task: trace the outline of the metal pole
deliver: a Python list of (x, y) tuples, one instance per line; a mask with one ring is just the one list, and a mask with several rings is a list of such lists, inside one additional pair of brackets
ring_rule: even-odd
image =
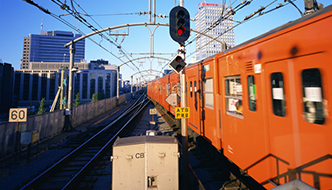
[[(181, 121), (181, 132), (182, 152), (182, 169), (183, 167), (182, 180), (183, 178), (182, 184), (183, 188), (181, 189), (188, 189), (189, 180), (188, 177), (189, 173), (188, 162), (188, 131), (185, 118), (182, 118)], [(185, 76), (184, 71), (183, 69), (180, 73), (181, 96), (181, 107), (186, 107), (186, 100), (185, 81)], [(184, 47), (182, 46), (179, 49), (184, 51), (180, 51), (180, 55), (181, 53), (185, 61), (185, 58)]]
[(180, 0), (180, 5), (178, 6), (184, 7), (184, 0)]
[(156, 15), (155, 13), (156, 5), (155, 7), (156, 0), (153, 0), (153, 16), (152, 14), (153, 18), (153, 23), (155, 23), (155, 19)]
[(64, 72), (64, 68), (62, 68), (61, 73), (61, 82), (60, 87), (61, 85), (60, 90), (60, 110), (64, 109), (63, 108), (63, 102), (62, 104), (63, 98), (63, 88), (64, 90), (63, 86)]
[(68, 103), (69, 115), (71, 115), (72, 101), (72, 89), (73, 81), (72, 83), (73, 79), (73, 74), (72, 70), (74, 65), (74, 61), (75, 47), (75, 43), (72, 43), (70, 46), (70, 57), (69, 72), (69, 76), (68, 93)]
[(131, 76), (131, 96), (133, 93), (133, 76)]
[(68, 103), (68, 107), (65, 112), (65, 123), (63, 129), (63, 131), (72, 131), (73, 128), (71, 124), (72, 106), (72, 86), (73, 76), (72, 69), (74, 65), (75, 44), (73, 41), (72, 42), (69, 47), (70, 55), (69, 73), (68, 91), (67, 95)]
[[(181, 132), (182, 152), (182, 165), (183, 169), (182, 178), (182, 189), (189, 189), (189, 179), (188, 174), (189, 176), (188, 159), (188, 131), (185, 118), (182, 118), (181, 121)], [(186, 107), (186, 100), (185, 81), (185, 76), (184, 71), (183, 69), (180, 73), (181, 97), (181, 107)], [(183, 55), (182, 56), (185, 61), (185, 51), (184, 46), (180, 45), (180, 53), (178, 54)], [(180, 6), (184, 7), (184, 0), (180, 0)]]
[(117, 70), (117, 98), (116, 105), (118, 105), (119, 97), (119, 76), (120, 68), (118, 65)]
[(136, 78), (136, 93), (138, 90), (138, 78)]
[(151, 23), (151, 0), (149, 0), (149, 23)]

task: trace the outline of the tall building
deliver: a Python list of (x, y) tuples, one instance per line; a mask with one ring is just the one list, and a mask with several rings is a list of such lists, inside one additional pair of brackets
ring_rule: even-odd
[[(228, 15), (228, 19), (224, 20), (214, 27), (212, 28), (214, 24), (222, 15), (222, 5), (220, 4), (201, 2), (198, 6), (198, 12), (195, 16), (195, 29), (203, 33), (205, 33), (213, 37), (218, 37), (218, 39), (226, 43), (226, 47), (232, 47), (235, 45), (234, 34), (234, 29), (232, 29), (234, 25), (233, 19), (233, 15), (229, 16)], [(223, 45), (216, 41), (212, 41), (212, 39), (200, 34), (196, 34), (196, 62), (210, 56), (211, 56), (223, 51), (222, 50)], [(228, 11), (227, 7), (224, 13)]]
[[(23, 53), (21, 69), (28, 69), (30, 62), (69, 62), (70, 57), (69, 52), (69, 48), (63, 46), (73, 40), (82, 36), (79, 34), (75, 34), (71, 32), (65, 31), (44, 31), (42, 29), (40, 34), (29, 34), (29, 37), (24, 37), (23, 46)], [(74, 60), (74, 62), (80, 62), (84, 59), (85, 53), (85, 40), (83, 39), (75, 44), (76, 46)]]

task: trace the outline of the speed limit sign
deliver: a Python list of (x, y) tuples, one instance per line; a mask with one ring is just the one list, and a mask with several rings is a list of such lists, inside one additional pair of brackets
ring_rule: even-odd
[(9, 114), (9, 122), (26, 122), (27, 118), (27, 108), (11, 108)]

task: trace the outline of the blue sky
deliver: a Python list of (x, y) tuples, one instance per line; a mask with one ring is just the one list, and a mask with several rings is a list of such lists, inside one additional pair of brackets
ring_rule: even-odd
[[(4, 62), (12, 64), (15, 69), (20, 69), (20, 59), (22, 59), (23, 37), (27, 37), (30, 34), (39, 34), (41, 29), (41, 22), (43, 22), (43, 29), (47, 31), (57, 30), (74, 31), (73, 29), (35, 7), (21, 0), (0, 0), (0, 59)], [(98, 29), (130, 23), (148, 22), (148, 15), (143, 15), (139, 16), (137, 12), (148, 12), (148, 0), (124, 0), (120, 1), (110, 0), (75, 0), (74, 6), (77, 11), (84, 13), (84, 11), (91, 15), (97, 15), (92, 17), (101, 27), (101, 28), (89, 17), (81, 15), (91, 24)], [(294, 6), (289, 4), (277, 10), (247, 22), (235, 28), (235, 45), (239, 44), (281, 25), (293, 20), (300, 18), (300, 14)], [(144, 26), (136, 26), (129, 28), (129, 36), (126, 36), (121, 44), (123, 38), (119, 37), (117, 42), (123, 49), (127, 53), (150, 53), (150, 34), (148, 29)], [(119, 58), (125, 62), (129, 59), (121, 55), (116, 47), (100, 37), (96, 36), (92, 38), (113, 53), (117, 58), (90, 41), (86, 40), (85, 58), (88, 63), (91, 60), (102, 59), (107, 60), (112, 64), (120, 65), (122, 63)], [(169, 37), (168, 27), (161, 26), (156, 29), (154, 39), (154, 53), (175, 53), (178, 48), (178, 44)], [(265, 6), (273, 2), (266, 10), (276, 7), (279, 3), (284, 4), (284, 0), (252, 0), (251, 4), (238, 11), (234, 16), (235, 20), (241, 21), (247, 16), (259, 9), (261, 6)], [(136, 66), (142, 71), (149, 69), (151, 64), (153, 70), (162, 70), (167, 61), (155, 59), (142, 59), (139, 61), (135, 61)], [(32, 0), (36, 3), (56, 15), (61, 15), (66, 13), (60, 7), (50, 0)], [(156, 0), (156, 14), (167, 15), (175, 4), (175, 0)], [(193, 19), (198, 10), (198, 4), (204, 0), (184, 0), (184, 6), (189, 12)], [(75, 27), (87, 34), (92, 31), (72, 17), (68, 15), (60, 17), (65, 19)], [(129, 79), (132, 74), (139, 71), (130, 62), (129, 66), (124, 66), (121, 70), (124, 79)], [(187, 55), (192, 54), (195, 50), (194, 43), (186, 47)], [(304, 4), (303, 0), (296, 0), (294, 3), (303, 11), (304, 9)], [(226, 0), (226, 3), (232, 3), (233, 7), (238, 4), (243, 0)], [(332, 3), (330, 0), (316, 0), (326, 6)], [(168, 18), (164, 19), (156, 18), (156, 22), (165, 23), (169, 23)], [(209, 0), (208, 3), (221, 3), (221, 0)], [(131, 59), (147, 55), (132, 55)], [(165, 55), (164, 58), (171, 59), (172, 55)], [(71, 7), (71, 1), (67, 0), (66, 4)], [(187, 57), (187, 62), (191, 62), (191, 57)], [(150, 26), (150, 30), (153, 31), (155, 27)], [(194, 22), (191, 22), (191, 27), (194, 28)], [(109, 16), (100, 16), (105, 13)], [(189, 39), (193, 39), (194, 33)], [(121, 30), (120, 33), (128, 30)], [(116, 37), (111, 37), (114, 41)], [(62, 3), (66, 0), (60, 0)]]

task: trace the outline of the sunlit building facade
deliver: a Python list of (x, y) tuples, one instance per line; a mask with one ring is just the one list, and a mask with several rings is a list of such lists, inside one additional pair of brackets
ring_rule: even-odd
[[(217, 37), (218, 40), (225, 42), (227, 47), (232, 47), (235, 45), (234, 32), (234, 26), (233, 15), (227, 16), (229, 18), (224, 20), (218, 24), (214, 24), (222, 15), (222, 5), (220, 4), (201, 2), (203, 3), (199, 3), (198, 11), (195, 17), (195, 29), (203, 33), (205, 33), (213, 37), (213, 38)], [(223, 44), (213, 40), (210, 38), (200, 34), (196, 34), (196, 60), (198, 61), (204, 59), (208, 57), (216, 54), (222, 51)], [(224, 15), (229, 9), (225, 8)], [(216, 27), (210, 27), (214, 25)]]
[[(29, 37), (24, 37), (23, 46), (23, 53), (21, 67), (23, 69), (28, 69), (30, 62), (69, 62), (70, 57), (69, 54), (69, 48), (63, 46), (73, 40), (82, 36), (79, 34), (74, 34), (73, 32), (63, 31), (43, 31), (42, 29), (40, 34), (29, 34)], [(75, 43), (75, 51), (74, 62), (80, 62), (84, 60), (85, 52), (85, 41), (84, 39)]]

